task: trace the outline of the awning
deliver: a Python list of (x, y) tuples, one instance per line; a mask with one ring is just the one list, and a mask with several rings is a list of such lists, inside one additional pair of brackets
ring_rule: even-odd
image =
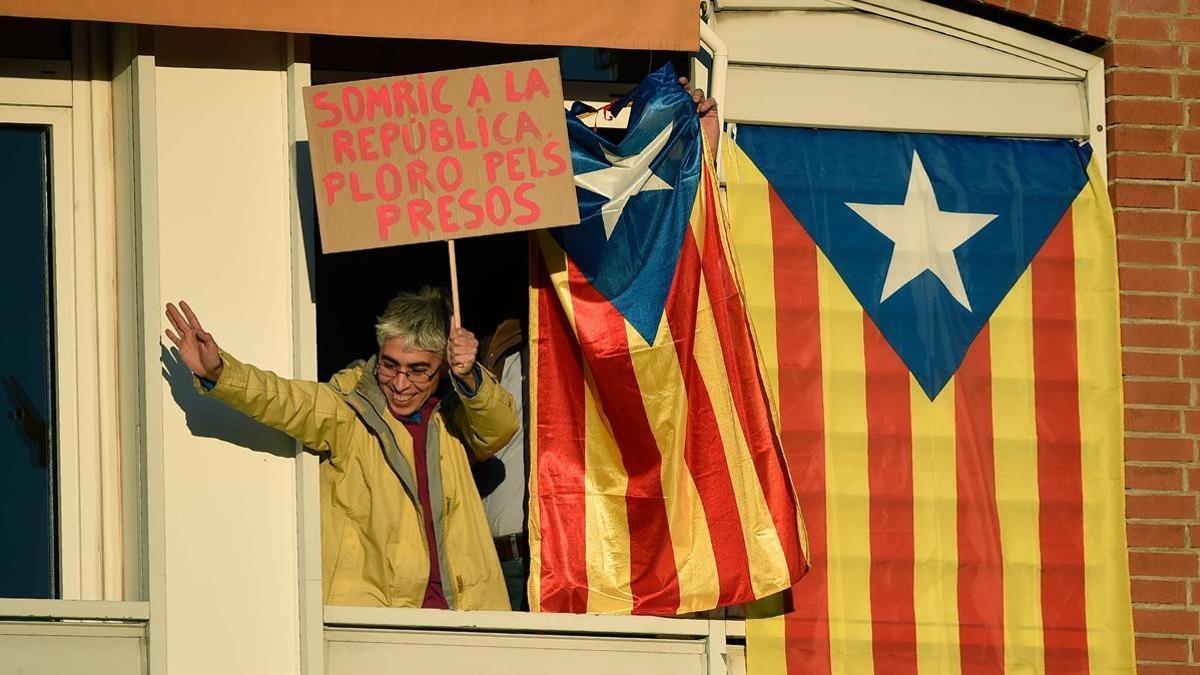
[(594, 3), (571, 0), (427, 0), (419, 3), (400, 0), (0, 0), (0, 15), (192, 27), (239, 29), (315, 34), (480, 41), (498, 43), (560, 45), (690, 51), (698, 49), (699, 4), (694, 0), (603, 0)]

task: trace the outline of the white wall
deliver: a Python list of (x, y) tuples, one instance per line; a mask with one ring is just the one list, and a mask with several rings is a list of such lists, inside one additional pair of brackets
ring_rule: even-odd
[[(287, 375), (292, 367), (289, 175), (283, 36), (273, 34), (160, 29), (154, 32), (157, 163), (159, 287), (163, 301), (186, 298), (221, 346), (246, 361)], [(294, 443), (194, 393), (182, 367), (166, 356), (161, 384), (165, 511), (166, 662), (171, 675), (266, 675), (298, 673), (298, 599)]]

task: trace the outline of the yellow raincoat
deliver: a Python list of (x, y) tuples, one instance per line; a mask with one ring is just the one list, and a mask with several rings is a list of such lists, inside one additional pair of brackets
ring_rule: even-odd
[[(374, 377), (374, 360), (356, 363), (335, 375), (328, 384), (289, 380), (242, 363), (222, 351), (224, 366), (220, 379), (208, 394), (242, 413), (291, 436), (323, 455), (321, 470), (322, 557), (324, 602), (336, 605), (421, 607), (429, 576), (429, 557), (413, 468), (412, 436), (388, 411), (383, 394)], [(455, 390), (444, 397), (430, 417), (426, 446), (430, 498), (445, 597), (451, 609), (510, 610), (507, 592), (481, 500), (473, 481), (464, 445), (480, 460), (502, 449), (519, 427), (512, 397), (484, 370), (475, 396), (464, 396), (453, 378)]]

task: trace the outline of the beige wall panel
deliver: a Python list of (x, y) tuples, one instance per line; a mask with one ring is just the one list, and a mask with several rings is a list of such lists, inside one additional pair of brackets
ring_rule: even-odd
[(876, 129), (1048, 137), (1085, 137), (1089, 136), (1083, 82), (937, 76), (738, 66), (729, 67), (726, 101), (726, 119), (735, 122), (840, 128)]
[(591, 636), (512, 635), (409, 631), (381, 631), (341, 629), (327, 631), (327, 675), (389, 675), (401, 671), (411, 673), (470, 673), (474, 675), (564, 675), (704, 675), (707, 666), (704, 640), (675, 640), (644, 638), (607, 638)]
[[(160, 289), (163, 300), (187, 299), (222, 347), (250, 362), (286, 375), (292, 368), (290, 217), (285, 77), (282, 35), (223, 32), (218, 46), (205, 40), (212, 32), (164, 30), (155, 33)], [(298, 671), (297, 545), (296, 541), (294, 445), (290, 440), (195, 394), (185, 370), (165, 355), (162, 383), (163, 447), (165, 473), (167, 669), (172, 675), (290, 675)]]
[(71, 62), (66, 60), (40, 60), (5, 58), (0, 58), (0, 104), (70, 106), (72, 101)]
[(146, 672), (144, 627), (139, 625), (69, 624), (0, 622), (0, 675), (72, 675), (78, 673), (90, 675), (135, 675)]
[(988, 47), (881, 16), (857, 11), (840, 12), (818, 11), (723, 11), (717, 16), (716, 31), (728, 45), (731, 63), (818, 67), (846, 69), (1064, 79), (1077, 79), (1066, 72)]

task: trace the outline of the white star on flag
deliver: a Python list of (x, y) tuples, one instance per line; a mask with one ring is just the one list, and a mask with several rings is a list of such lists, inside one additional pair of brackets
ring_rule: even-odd
[(625, 157), (614, 155), (604, 148), (604, 153), (612, 166), (575, 176), (575, 185), (605, 197), (608, 201), (601, 207), (606, 239), (610, 238), (630, 198), (642, 191), (671, 190), (672, 186), (654, 173), (650, 165), (668, 142), (674, 123), (669, 123), (641, 152)]
[(976, 234), (998, 216), (994, 214), (959, 213), (940, 210), (931, 182), (915, 149), (905, 202), (900, 205), (886, 205), (851, 203), (845, 204), (895, 244), (880, 299), (880, 303), (926, 270), (932, 272), (955, 300), (968, 310), (972, 311), (953, 251)]

